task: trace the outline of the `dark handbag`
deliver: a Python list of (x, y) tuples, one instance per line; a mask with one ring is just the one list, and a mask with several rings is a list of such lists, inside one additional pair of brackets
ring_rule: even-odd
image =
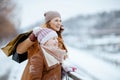
[(12, 57), (13, 60), (19, 63), (20, 63), (26, 60), (28, 56), (27, 52), (22, 54), (19, 54), (15, 52)]

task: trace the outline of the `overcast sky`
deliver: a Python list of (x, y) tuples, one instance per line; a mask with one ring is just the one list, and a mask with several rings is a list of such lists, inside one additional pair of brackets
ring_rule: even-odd
[(73, 17), (79, 14), (92, 14), (97, 13), (103, 11), (109, 11), (116, 10), (120, 10), (120, 0), (19, 0), (19, 2), (18, 2), (21, 8), (21, 13), (20, 13), (22, 17), (22, 22), (21, 26), (23, 27), (34, 23), (35, 22), (39, 20), (43, 20), (44, 18), (43, 14), (45, 14), (43, 13), (49, 10), (54, 10), (60, 12), (61, 16), (62, 16), (62, 20), (65, 20), (71, 17)]

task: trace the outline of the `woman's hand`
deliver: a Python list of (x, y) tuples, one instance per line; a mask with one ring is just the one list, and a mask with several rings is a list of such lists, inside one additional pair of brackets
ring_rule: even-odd
[(62, 25), (61, 24), (60, 31), (58, 32), (62, 33), (64, 30), (64, 26)]

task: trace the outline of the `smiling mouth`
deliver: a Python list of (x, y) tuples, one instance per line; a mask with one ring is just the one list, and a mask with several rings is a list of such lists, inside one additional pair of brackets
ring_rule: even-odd
[(56, 26), (56, 28), (61, 28), (58, 26)]

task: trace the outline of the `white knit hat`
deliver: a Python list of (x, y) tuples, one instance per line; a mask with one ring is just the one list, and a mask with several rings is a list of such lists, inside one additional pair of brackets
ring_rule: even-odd
[(33, 29), (33, 32), (37, 38), (37, 39), (40, 44), (44, 44), (46, 42), (50, 39), (54, 37), (58, 37), (57, 33), (51, 29), (45, 28), (43, 28), (37, 27)]

